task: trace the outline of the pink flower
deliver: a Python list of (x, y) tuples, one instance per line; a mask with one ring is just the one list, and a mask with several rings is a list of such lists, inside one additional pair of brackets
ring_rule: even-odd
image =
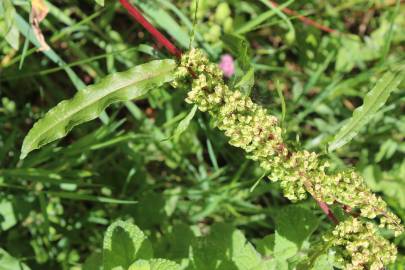
[(228, 54), (225, 54), (221, 56), (221, 60), (219, 64), (219, 66), (223, 72), (225, 77), (230, 78), (234, 73), (235, 72), (234, 67), (234, 61), (232, 56)]

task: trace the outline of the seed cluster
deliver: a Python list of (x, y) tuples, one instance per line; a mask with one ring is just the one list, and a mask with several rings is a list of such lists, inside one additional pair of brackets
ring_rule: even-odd
[[(308, 193), (316, 199), (329, 204), (340, 204), (353, 211), (359, 211), (361, 216), (369, 219), (380, 218), (380, 227), (384, 227), (394, 231), (395, 235), (401, 234), (403, 230), (398, 217), (388, 210), (385, 202), (374, 194), (365, 184), (362, 177), (353, 170), (329, 173), (329, 163), (321, 159), (316, 153), (307, 151), (291, 151), (284, 142), (282, 137), (283, 131), (279, 125), (276, 117), (268, 114), (265, 109), (237, 90), (231, 91), (223, 80), (223, 74), (216, 64), (210, 62), (201, 50), (194, 49), (183, 55), (177, 73), (177, 85), (191, 79), (192, 88), (187, 95), (186, 102), (197, 105), (199, 110), (209, 112), (219, 129), (223, 131), (229, 139), (229, 143), (246, 151), (247, 157), (260, 163), (261, 167), (269, 172), (268, 178), (273, 181), (279, 181), (285, 197), (293, 201), (305, 199)], [(376, 241), (384, 245), (385, 238), (374, 236)], [(351, 269), (364, 269), (362, 268), (347, 268)], [(373, 236), (376, 230), (372, 230)]]
[(351, 217), (347, 220), (338, 224), (332, 233), (324, 237), (324, 240), (330, 244), (338, 252), (334, 255), (337, 261), (343, 264), (346, 270), (379, 270), (384, 268), (384, 266), (395, 261), (397, 251), (395, 245), (391, 243), (384, 238), (378, 235), (376, 226), (372, 223), (362, 221), (359, 219)]

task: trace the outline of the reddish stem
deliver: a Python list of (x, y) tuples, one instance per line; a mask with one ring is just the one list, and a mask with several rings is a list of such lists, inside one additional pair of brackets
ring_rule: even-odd
[(339, 222), (333, 213), (325, 202), (319, 201), (315, 199), (318, 204), (322, 210), (327, 216), (335, 225), (339, 223)]
[[(321, 24), (309, 18), (302, 15), (301, 15), (295, 11), (290, 9), (286, 7), (282, 8), (282, 11), (288, 15), (297, 17), (297, 18), (305, 24), (312, 26), (322, 31), (329, 33), (333, 33), (337, 32), (337, 31)], [(269, 0), (270, 3), (276, 7), (277, 7), (280, 5), (274, 1)]]
[(181, 51), (173, 44), (161, 33), (151, 24), (148, 21), (141, 13), (137, 8), (133, 6), (126, 0), (119, 0), (123, 7), (133, 16), (135, 20), (139, 23), (156, 39), (158, 43), (164, 46), (173, 56), (180, 57), (181, 55)]
[[(157, 40), (157, 42), (164, 46), (171, 54), (177, 57), (181, 56), (182, 52), (178, 49), (167, 39), (152, 25), (151, 25), (138, 9), (133, 6), (126, 0), (119, 0), (123, 6), (134, 18), (138, 22)], [(334, 224), (338, 224), (338, 220), (325, 202), (320, 201), (316, 200), (318, 204), (322, 210)], [(191, 74), (194, 76), (196, 75)]]

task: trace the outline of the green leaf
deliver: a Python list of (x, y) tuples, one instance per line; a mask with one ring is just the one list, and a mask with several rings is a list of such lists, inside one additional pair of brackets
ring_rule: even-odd
[(121, 221), (117, 221), (110, 225), (105, 234), (103, 246), (103, 262), (104, 270), (118, 268), (126, 269), (138, 259), (150, 259), (152, 256), (152, 248), (150, 243), (142, 231), (135, 225), (130, 222)]
[(236, 88), (240, 88), (240, 91), (246, 95), (248, 96), (250, 95), (255, 81), (254, 76), (254, 68), (250, 68), (247, 72), (239, 81), (235, 86)]
[(309, 210), (305, 208), (297, 206), (288, 206), (280, 211), (276, 218), (276, 229), (274, 249), (274, 256), (280, 260), (289, 258), (295, 255), (299, 250), (304, 240), (312, 234), (319, 224), (319, 221), (315, 215)]
[(247, 70), (250, 69), (250, 47), (248, 41), (242, 36), (231, 34), (226, 34), (222, 37), (222, 41), (223, 41), (225, 46), (230, 50), (233, 55), (237, 56), (237, 59), (240, 65), (243, 70)]
[(352, 116), (336, 135), (333, 140), (329, 145), (329, 151), (332, 151), (343, 146), (353, 139), (358, 133), (373, 117), (381, 106), (385, 104), (391, 92), (395, 90), (403, 79), (405, 72), (401, 71), (393, 72), (388, 70), (378, 81), (373, 89), (365, 96), (363, 104), (354, 111)]
[(333, 264), (334, 266), (334, 258), (332, 255), (326, 254), (324, 254), (316, 258), (314, 265), (311, 269), (312, 270), (332, 270), (334, 269)]
[(102, 254), (101, 252), (94, 252), (88, 257), (83, 265), (83, 270), (102, 270), (102, 263), (103, 259)]
[[(277, 7), (273, 7), (257, 16), (253, 17), (252, 20), (251, 20), (244, 24), (234, 32), (238, 33), (237, 34), (241, 35), (256, 29), (258, 26), (273, 16), (273, 15), (280, 14), (282, 9), (290, 5), (293, 1), (291, 0)], [(288, 26), (290, 27), (291, 22)]]
[(0, 248), (0, 270), (28, 270), (30, 269), (28, 266), (21, 262), (17, 259), (8, 254), (4, 249)]
[(181, 120), (176, 129), (173, 135), (173, 137), (178, 137), (187, 129), (197, 110), (197, 105), (194, 105), (193, 107), (184, 119)]
[(243, 234), (239, 230), (235, 230), (232, 226), (224, 224), (215, 224), (212, 228), (211, 234), (206, 237), (197, 237), (192, 244), (190, 256), (190, 261), (193, 268), (190, 269), (219, 269), (262, 270), (266, 269), (262, 257), (255, 249), (252, 244), (247, 241)]
[(0, 37), (4, 37), (9, 44), (15, 49), (17, 50), (19, 47), (19, 31), (17, 26), (16, 25), (14, 17), (16, 13), (15, 9), (11, 1), (9, 0), (4, 0), (0, 2)]
[(15, 216), (12, 204), (11, 202), (6, 200), (7, 199), (4, 199), (0, 201), (0, 227), (1, 231), (5, 231), (9, 229), (14, 226), (17, 222), (16, 216)]
[(100, 196), (95, 196), (86, 194), (82, 194), (75, 192), (66, 192), (50, 191), (46, 193), (54, 197), (58, 197), (66, 199), (76, 200), (83, 201), (89, 201), (105, 203), (112, 204), (136, 204), (137, 202), (138, 201), (124, 200)]
[(172, 16), (167, 12), (159, 5), (153, 1), (141, 1), (137, 0), (136, 3), (149, 17), (153, 18), (156, 24), (163, 29), (179, 42), (179, 44), (185, 48), (189, 46), (190, 39), (189, 38), (189, 33), (182, 28)]
[(104, 6), (105, 2), (104, 0), (95, 0), (96, 3), (101, 6)]
[(57, 139), (64, 137), (73, 127), (82, 123), (95, 119), (106, 107), (115, 102), (127, 101), (141, 97), (149, 92), (150, 90), (159, 86), (166, 82), (171, 81), (174, 77), (173, 71), (176, 66), (175, 60), (156, 60), (148, 63), (137, 66), (124, 72), (117, 73), (110, 75), (103, 79), (98, 83), (87, 87), (76, 94), (72, 99), (60, 102), (57, 106), (52, 109), (41, 119), (33, 126), (24, 140), (21, 152), (21, 159), (25, 158), (29, 152)]
[(144, 260), (139, 260), (130, 266), (128, 270), (179, 270), (181, 269), (179, 265), (175, 262), (164, 259), (152, 259), (148, 261)]

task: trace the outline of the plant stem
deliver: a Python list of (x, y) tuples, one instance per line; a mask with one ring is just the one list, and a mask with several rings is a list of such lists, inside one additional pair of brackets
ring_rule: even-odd
[(325, 202), (319, 201), (315, 199), (317, 203), (322, 210), (327, 216), (335, 225), (339, 223), (338, 219), (335, 216), (331, 210)]
[(181, 55), (181, 51), (172, 43), (150, 23), (149, 22), (136, 7), (132, 6), (127, 0), (119, 0), (121, 4), (130, 14), (135, 20), (139, 23), (155, 38), (157, 42), (165, 47), (169, 52), (171, 54), (174, 56), (179, 58)]
[[(138, 22), (156, 39), (158, 43), (164, 46), (173, 56), (180, 57), (182, 53), (179, 49), (166, 38), (151, 24), (147, 20), (136, 7), (132, 6), (127, 0), (119, 0), (122, 5), (134, 18)], [(335, 225), (339, 223), (337, 219), (326, 203), (315, 199), (322, 210), (327, 216)], [(293, 13), (299, 18), (303, 17), (311, 21), (313, 21), (303, 16)], [(277, 5), (276, 2), (272, 4)], [(291, 10), (287, 11), (291, 13)], [(312, 22), (311, 25), (315, 25)], [(318, 24), (315, 22), (316, 25), (320, 25)], [(287, 12), (283, 9), (287, 14)], [(269, 1), (272, 2), (274, 1)], [(331, 30), (334, 31), (336, 30)]]
[[(332, 33), (336, 33), (337, 31), (321, 24), (309, 18), (299, 14), (299, 13), (286, 7), (281, 9), (283, 10), (282, 11), (288, 15), (297, 17), (297, 18), (305, 24), (312, 26), (320, 30), (331, 34)], [(280, 6), (274, 1), (269, 0), (270, 3), (276, 7)]]

